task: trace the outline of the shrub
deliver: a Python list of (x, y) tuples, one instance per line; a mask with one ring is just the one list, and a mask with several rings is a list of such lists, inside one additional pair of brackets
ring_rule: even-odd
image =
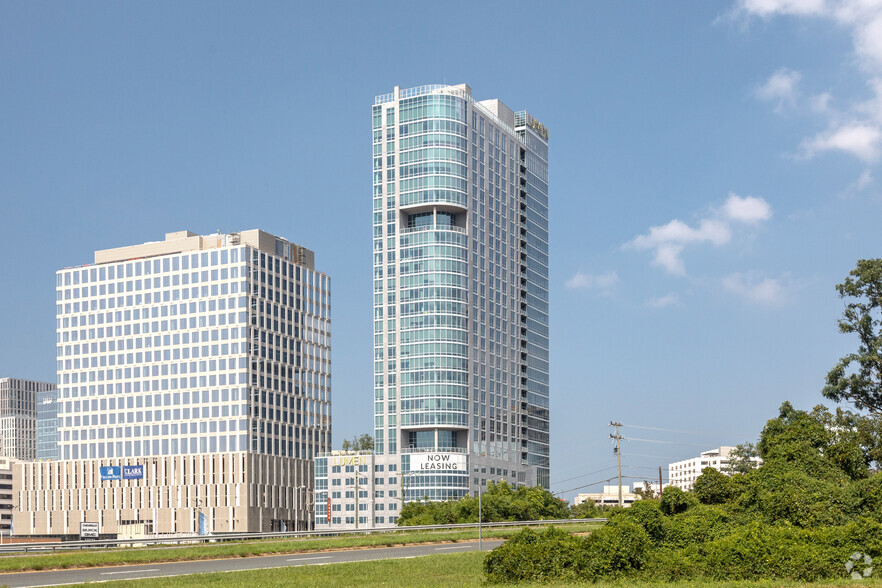
[(841, 575), (849, 552), (818, 541), (817, 532), (789, 527), (776, 527), (757, 523), (753, 523), (739, 528), (734, 532), (704, 546), (703, 572), (707, 577), (719, 580), (751, 580), (781, 578), (803, 581), (812, 581)]
[(611, 514), (610, 518), (617, 521), (622, 520), (630, 521), (641, 526), (652, 540), (657, 543), (664, 541), (666, 536), (666, 519), (661, 511), (659, 501), (642, 499), (644, 500), (635, 501), (629, 508), (619, 510)]
[(711, 467), (707, 467), (702, 470), (702, 474), (697, 478), (694, 484), (693, 491), (698, 501), (704, 504), (721, 504), (727, 502), (732, 498), (733, 492), (733, 487), (732, 478)]
[(585, 566), (585, 572), (589, 578), (594, 579), (602, 577), (618, 576), (630, 572), (642, 570), (645, 565), (651, 544), (651, 540), (644, 528), (630, 521), (620, 517), (612, 521), (588, 537), (586, 545), (588, 551)]
[(666, 519), (666, 544), (672, 547), (683, 548), (693, 544), (699, 544), (714, 540), (731, 532), (731, 527), (734, 522), (732, 517), (728, 511), (720, 506), (697, 505), (687, 511)]
[(489, 553), (484, 562), (484, 567), (487, 581), (491, 583), (514, 583), (524, 581), (538, 582), (559, 581), (575, 581), (583, 574), (586, 552), (585, 540), (553, 527), (540, 534), (530, 529), (523, 530)]
[(695, 499), (692, 495), (688, 494), (679, 488), (674, 486), (669, 486), (663, 490), (660, 503), (661, 511), (667, 515), (672, 515), (684, 512), (695, 503)]

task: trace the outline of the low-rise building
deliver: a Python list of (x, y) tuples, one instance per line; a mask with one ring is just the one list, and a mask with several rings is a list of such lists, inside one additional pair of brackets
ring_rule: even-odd
[[(125, 538), (158, 535), (201, 534), (294, 530), (298, 526), (308, 528), (308, 517), (304, 491), (311, 485), (312, 465), (308, 460), (246, 452), (229, 453), (35, 462), (16, 463), (11, 495), (16, 502), (13, 512), (15, 536), (49, 536), (67, 538), (80, 534), (80, 523), (98, 523), (100, 537)], [(3, 485), (3, 472), (0, 468), (0, 489)]]
[[(730, 454), (736, 448), (731, 446), (720, 446), (720, 447), (703, 452), (697, 457), (669, 464), (669, 470), (668, 477), (671, 484), (685, 491), (691, 490), (695, 482), (706, 467), (710, 467), (730, 476)], [(751, 458), (755, 463), (761, 463), (761, 458)]]
[(13, 494), (13, 464), (17, 461), (10, 458), (0, 457), (0, 537), (8, 536), (11, 532), (12, 520), (12, 510), (14, 505)]
[(536, 484), (536, 477), (526, 478), (523, 471), (510, 470), (506, 461), (468, 454), (464, 451), (423, 451), (408, 448), (397, 455), (376, 455), (371, 452), (334, 451), (319, 455), (315, 460), (315, 530), (340, 530), (395, 527), (401, 509), (406, 502), (429, 500), (455, 500), (462, 496), (440, 493), (439, 487), (458, 484), (464, 487), (471, 485), (473, 497), (486, 488), (488, 483), (505, 481), (513, 487)]
[[(602, 492), (592, 493), (582, 493), (577, 495), (574, 499), (574, 505), (577, 506), (585, 502), (593, 502), (596, 506), (603, 507), (613, 507), (619, 505), (618, 485), (604, 486)], [(626, 484), (622, 486), (622, 502), (625, 507), (629, 506), (635, 501), (640, 499), (639, 495), (631, 491), (629, 486)]]

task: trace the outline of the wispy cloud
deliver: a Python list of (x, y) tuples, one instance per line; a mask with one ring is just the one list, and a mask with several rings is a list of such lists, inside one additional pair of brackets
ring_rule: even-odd
[(846, 199), (853, 197), (857, 195), (865, 190), (874, 183), (874, 179), (870, 170), (864, 170), (858, 178), (847, 186), (839, 195), (841, 198)]
[(751, 273), (733, 273), (723, 278), (722, 284), (725, 289), (753, 303), (772, 306), (781, 304), (785, 299), (785, 288), (780, 280), (771, 278), (763, 278)]
[(841, 151), (855, 156), (865, 162), (873, 162), (878, 159), (882, 142), (882, 130), (876, 126), (865, 123), (855, 123), (826, 131), (810, 139), (804, 141), (801, 148), (805, 157), (810, 158), (823, 151)]
[(565, 284), (568, 289), (593, 291), (600, 295), (607, 296), (611, 296), (620, 282), (620, 278), (616, 272), (613, 271), (602, 274), (593, 275), (582, 272), (578, 272), (571, 277)]
[(786, 106), (794, 106), (798, 93), (798, 85), (801, 78), (801, 73), (785, 68), (781, 68), (774, 73), (765, 83), (758, 87), (755, 91), (756, 96), (760, 99), (766, 101), (776, 102), (775, 110), (780, 111)]
[(653, 264), (674, 275), (686, 275), (686, 270), (681, 255), (687, 245), (706, 243), (716, 246), (726, 245), (732, 239), (733, 223), (755, 224), (769, 219), (772, 215), (772, 209), (764, 199), (750, 196), (742, 197), (731, 193), (720, 210), (713, 210), (711, 215), (698, 221), (697, 226), (691, 226), (677, 219), (672, 220), (663, 225), (650, 227), (648, 234), (640, 235), (622, 246), (626, 249), (645, 250), (653, 250)]
[(766, 18), (779, 14), (800, 15), (817, 15), (823, 13), (825, 8), (825, 0), (741, 0), (738, 4), (736, 10)]
[[(855, 157), (864, 162), (876, 162), (882, 154), (882, 1), (876, 0), (737, 0), (728, 16), (748, 23), (753, 17), (767, 20), (777, 17), (795, 17), (825, 20), (847, 31), (851, 37), (857, 64), (874, 96), (869, 101), (845, 103), (841, 112), (831, 108), (832, 94), (825, 92), (813, 95), (807, 101), (807, 110), (824, 117), (825, 129), (800, 143), (800, 154), (804, 159), (812, 158), (826, 152), (841, 152)], [(802, 75), (787, 69), (779, 69), (764, 83), (756, 89), (757, 98), (776, 103), (775, 110), (780, 111), (784, 105), (792, 106), (797, 102)]]
[(672, 292), (660, 297), (653, 298), (647, 301), (644, 305), (650, 308), (660, 309), (679, 304), (680, 299), (678, 294)]

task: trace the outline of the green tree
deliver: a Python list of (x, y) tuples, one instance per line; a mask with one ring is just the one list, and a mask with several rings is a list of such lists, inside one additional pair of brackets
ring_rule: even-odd
[[(481, 497), (481, 518), (483, 522), (502, 521), (563, 519), (569, 518), (569, 511), (567, 503), (541, 487), (522, 487), (514, 488), (505, 481), (488, 484)], [(458, 500), (440, 501), (409, 502), (403, 506), (398, 521), (399, 526), (427, 524), (444, 524), (478, 522), (478, 498), (474, 496), (465, 496)]]
[(733, 492), (733, 488), (732, 479), (728, 476), (711, 467), (707, 467), (702, 470), (702, 474), (697, 478), (692, 489), (696, 497), (702, 504), (722, 504), (727, 502), (732, 498)]
[(342, 449), (345, 451), (374, 451), (374, 440), (372, 436), (368, 434), (364, 434), (355, 437), (351, 440), (344, 440), (342, 444)]
[(678, 514), (686, 511), (691, 506), (697, 501), (692, 495), (687, 493), (675, 486), (667, 486), (662, 492), (660, 502), (661, 511), (665, 514), (670, 515)]
[[(824, 396), (837, 402), (846, 401), (853, 403), (856, 408), (882, 413), (882, 259), (860, 260), (843, 283), (836, 286), (840, 298), (849, 300), (842, 317), (838, 322), (840, 333), (857, 333), (859, 341), (857, 352), (843, 356), (828, 374), (823, 391)], [(857, 364), (853, 371), (848, 370), (853, 364)]]
[(736, 446), (729, 454), (729, 463), (726, 469), (726, 473), (733, 474), (739, 473), (744, 474), (760, 466), (756, 460), (758, 453), (756, 447), (751, 443), (743, 443)]

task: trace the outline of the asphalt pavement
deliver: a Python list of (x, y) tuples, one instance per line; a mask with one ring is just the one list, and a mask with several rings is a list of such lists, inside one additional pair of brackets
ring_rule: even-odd
[[(0, 586), (6, 586), (10, 588), (65, 585), (78, 583), (180, 576), (193, 574), (252, 570), (259, 569), (365, 561), (408, 558), (437, 554), (457, 553), (478, 550), (478, 542), (459, 542), (447, 544), (422, 545), (323, 552), (307, 552), (283, 555), (148, 564), (48, 571), (23, 572), (12, 574), (0, 574)], [(501, 541), (483, 541), (483, 549), (488, 551), (501, 544)]]

